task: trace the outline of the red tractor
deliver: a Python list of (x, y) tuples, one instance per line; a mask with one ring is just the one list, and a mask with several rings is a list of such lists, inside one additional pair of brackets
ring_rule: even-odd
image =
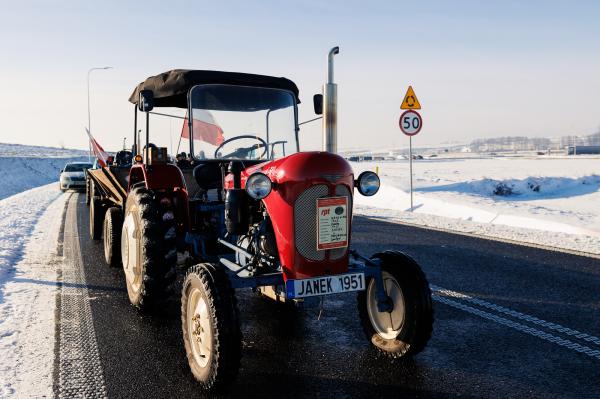
[[(367, 338), (377, 350), (391, 358), (411, 356), (423, 350), (431, 334), (433, 320), (431, 294), (427, 280), (417, 263), (407, 255), (396, 251), (386, 251), (366, 257), (350, 249), (354, 190), (368, 197), (379, 190), (379, 177), (368, 171), (355, 178), (349, 162), (332, 152), (299, 152), (298, 89), (292, 81), (284, 78), (238, 73), (195, 70), (174, 70), (148, 78), (137, 86), (129, 100), (135, 104), (135, 121), (132, 165), (116, 165), (91, 171), (90, 226), (92, 238), (99, 239), (103, 234), (106, 259), (109, 264), (123, 266), (129, 299), (142, 312), (161, 306), (168, 286), (176, 281), (178, 254), (189, 253), (181, 295), (182, 332), (190, 368), (204, 390), (215, 390), (230, 382), (238, 371), (241, 353), (241, 335), (235, 289), (251, 288), (277, 301), (300, 302), (306, 298), (354, 291), (358, 293), (358, 313)], [(182, 137), (189, 139), (190, 162), (173, 163), (165, 149), (150, 143), (149, 118), (151, 114), (183, 119), (186, 127)], [(328, 147), (335, 143), (335, 85), (325, 87), (325, 125)], [(141, 146), (137, 118), (140, 111), (146, 115), (145, 144)], [(184, 108), (186, 116), (153, 112), (154, 107)], [(315, 111), (321, 113), (323, 98), (319, 94), (315, 98)]]

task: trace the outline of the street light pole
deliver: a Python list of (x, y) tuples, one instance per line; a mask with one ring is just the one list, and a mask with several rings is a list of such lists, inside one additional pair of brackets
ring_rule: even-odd
[[(94, 67), (89, 69), (87, 73), (87, 94), (88, 116), (88, 131), (91, 135), (91, 120), (90, 99), (90, 75), (92, 71), (97, 70), (105, 70), (112, 69), (112, 67), (108, 66), (104, 67)], [(91, 143), (89, 143), (89, 154), (88, 155), (90, 163), (91, 161)], [(88, 141), (89, 142), (89, 138)]]

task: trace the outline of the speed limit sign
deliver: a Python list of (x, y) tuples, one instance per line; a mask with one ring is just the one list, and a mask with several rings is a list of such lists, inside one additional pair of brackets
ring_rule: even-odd
[(408, 110), (403, 113), (400, 117), (399, 124), (401, 130), (405, 135), (412, 136), (418, 134), (422, 127), (422, 119), (419, 113), (413, 110)]

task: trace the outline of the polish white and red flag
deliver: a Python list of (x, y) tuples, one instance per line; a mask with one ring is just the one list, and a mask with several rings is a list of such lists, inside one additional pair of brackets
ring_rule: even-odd
[[(206, 142), (216, 146), (222, 144), (224, 140), (223, 131), (214, 118), (212, 114), (208, 111), (200, 109), (194, 109), (193, 114), (193, 132), (194, 140), (198, 140)], [(187, 111), (182, 128), (181, 137), (184, 138), (189, 139), (190, 137)]]
[(95, 140), (87, 128), (85, 128), (86, 131), (88, 135), (90, 141), (90, 145), (95, 155), (98, 160), (101, 167), (106, 167), (107, 165), (108, 160), (109, 156), (104, 150), (100, 144)]

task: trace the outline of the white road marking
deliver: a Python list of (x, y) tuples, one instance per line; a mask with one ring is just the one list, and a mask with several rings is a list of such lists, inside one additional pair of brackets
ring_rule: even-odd
[(447, 297), (452, 297), (464, 300), (470, 303), (475, 304), (488, 309), (494, 310), (500, 313), (522, 320), (571, 336), (593, 343), (600, 346), (600, 338), (563, 326), (559, 324), (546, 321), (533, 316), (529, 315), (498, 305), (455, 291), (447, 289), (434, 285), (430, 285), (432, 291)]
[[(489, 312), (458, 302), (462, 300), (523, 320), (572, 336), (596, 343), (597, 337), (549, 322), (497, 305), (454, 291), (431, 285), (433, 300), (481, 317), (530, 335), (534, 336), (600, 360), (600, 350), (591, 348), (553, 334), (549, 333), (543, 331)], [(448, 296), (454, 298), (449, 300)]]

